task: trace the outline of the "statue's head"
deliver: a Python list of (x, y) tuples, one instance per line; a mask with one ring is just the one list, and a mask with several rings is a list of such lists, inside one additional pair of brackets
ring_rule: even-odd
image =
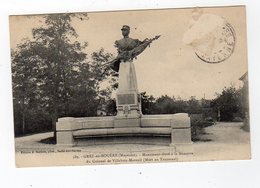
[(130, 31), (130, 27), (127, 25), (123, 25), (121, 31), (122, 31), (122, 35), (125, 37), (129, 35)]

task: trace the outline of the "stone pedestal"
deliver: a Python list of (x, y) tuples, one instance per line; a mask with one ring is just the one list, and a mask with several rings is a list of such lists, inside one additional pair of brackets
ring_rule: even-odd
[(116, 95), (117, 113), (117, 118), (139, 118), (141, 117), (140, 100), (137, 91), (118, 91)]
[(135, 70), (134, 65), (132, 61), (127, 61), (129, 62), (122, 62), (120, 63), (119, 72), (119, 85), (118, 90), (116, 94), (117, 116), (115, 118), (115, 127), (127, 127), (131, 126), (136, 127), (140, 127), (141, 108), (140, 101), (141, 103), (138, 93), (137, 82)]
[(191, 134), (190, 119), (187, 114), (183, 113), (179, 114), (155, 115), (142, 115), (141, 110), (141, 101), (138, 93), (136, 77), (134, 66), (132, 62), (121, 62), (119, 72), (119, 87), (116, 95), (117, 115), (113, 117), (97, 117), (75, 118), (59, 118), (57, 125), (57, 145), (70, 146), (76, 145), (84, 140), (102, 137), (138, 137), (149, 138), (153, 137), (160, 138), (171, 138), (171, 142), (168, 144), (175, 146), (179, 144), (191, 144)]

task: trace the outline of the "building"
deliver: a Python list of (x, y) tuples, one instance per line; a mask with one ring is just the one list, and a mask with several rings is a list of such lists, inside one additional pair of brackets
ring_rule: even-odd
[(249, 100), (248, 83), (248, 72), (245, 73), (238, 79), (243, 82), (242, 93), (242, 101), (243, 99), (242, 103), (244, 112), (245, 112), (244, 117), (244, 124), (243, 129), (247, 131), (251, 130), (250, 129), (249, 122)]

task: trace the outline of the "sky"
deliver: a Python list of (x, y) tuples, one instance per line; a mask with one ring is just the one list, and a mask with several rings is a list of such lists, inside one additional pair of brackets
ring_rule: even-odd
[[(84, 21), (74, 20), (72, 24), (79, 36), (77, 40), (81, 42), (87, 41), (89, 45), (86, 50), (89, 54), (103, 47), (108, 52), (116, 54), (116, 50), (114, 46), (114, 41), (122, 38), (121, 30), (122, 24), (131, 26), (130, 37), (142, 40), (146, 38), (152, 38), (157, 35), (162, 35), (159, 39), (155, 41), (134, 61), (137, 77), (138, 88), (140, 92), (146, 91), (150, 95), (157, 97), (165, 94), (186, 99), (194, 96), (198, 99), (203, 98), (210, 99), (214, 98), (216, 93), (220, 93), (224, 87), (229, 87), (231, 83), (237, 87), (241, 86), (242, 82), (238, 80), (247, 70), (246, 27), (246, 19), (244, 7), (220, 7), (216, 8), (203, 8), (199, 10), (202, 15), (213, 15), (230, 23), (234, 29), (236, 38), (235, 49), (229, 58), (220, 63), (214, 64), (207, 63), (198, 58), (195, 53), (194, 47), (184, 42), (184, 36), (198, 20), (194, 19), (194, 14), (197, 10), (189, 8), (183, 9), (170, 9), (135, 11), (99, 12), (88, 13), (89, 19)], [(10, 34), (11, 48), (15, 48), (17, 44), (21, 43), (22, 39), (27, 37), (32, 38), (31, 29), (42, 24), (33, 15), (29, 18), (26, 16), (10, 16)], [(218, 23), (210, 20), (206, 23), (202, 23), (205, 29), (194, 34), (196, 40), (197, 35), (203, 34), (214, 23)]]

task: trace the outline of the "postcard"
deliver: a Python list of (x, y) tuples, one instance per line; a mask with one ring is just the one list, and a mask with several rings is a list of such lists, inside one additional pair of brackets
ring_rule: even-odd
[(155, 163), (222, 160), (251, 160), (248, 91), (246, 12), (246, 6), (223, 6), (215, 7), (171, 8), (167, 9), (137, 10), (26, 15), (13, 15), (9, 17), (12, 72), (13, 105), (16, 161), (16, 167), (91, 165), (146, 163)]

